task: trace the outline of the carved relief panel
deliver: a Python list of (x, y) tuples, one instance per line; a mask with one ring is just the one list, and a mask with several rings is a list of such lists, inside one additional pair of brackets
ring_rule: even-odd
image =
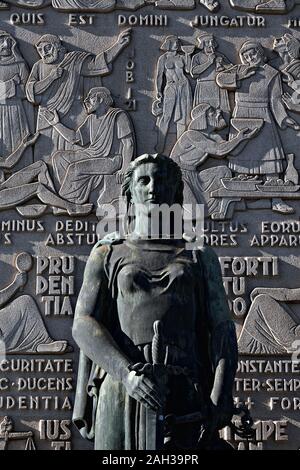
[(300, 318), (299, 254), (300, 234), (299, 134), (300, 130), (300, 19), (297, 1), (123, 0), (7, 0), (0, 3), (0, 274), (0, 443), (6, 449), (91, 449), (93, 444), (83, 438), (71, 422), (78, 367), (78, 349), (72, 337), (74, 311), (86, 261), (92, 247), (102, 237), (106, 222), (118, 216), (124, 172), (132, 160), (144, 153), (165, 153), (181, 167), (184, 183), (184, 203), (205, 205), (204, 242), (216, 250), (238, 337), (240, 359), (234, 394), (237, 404), (247, 404), (255, 421), (255, 437), (250, 442), (238, 441), (227, 427), (222, 435), (237, 448), (294, 449), (299, 448), (299, 422)]

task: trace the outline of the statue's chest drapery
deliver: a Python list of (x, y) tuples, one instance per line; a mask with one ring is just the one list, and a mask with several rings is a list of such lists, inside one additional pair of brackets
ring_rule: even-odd
[(117, 302), (117, 307), (120, 325), (123, 332), (137, 345), (151, 343), (153, 336), (153, 322), (161, 320), (166, 341), (170, 344), (186, 346), (195, 334), (195, 324), (197, 311), (199, 291), (201, 287), (199, 276), (199, 267), (192, 253), (181, 249), (158, 249), (128, 244), (126, 248), (119, 248), (112, 258), (113, 262), (110, 269), (116, 272), (112, 281), (113, 294)]

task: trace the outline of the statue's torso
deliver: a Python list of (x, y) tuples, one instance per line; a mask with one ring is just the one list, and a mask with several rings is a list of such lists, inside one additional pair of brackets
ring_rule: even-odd
[(114, 271), (112, 282), (114, 295), (116, 300), (119, 320), (122, 332), (140, 349), (145, 350), (145, 345), (150, 345), (153, 338), (153, 323), (160, 319), (162, 327), (164, 343), (169, 352), (168, 363), (176, 365), (187, 366), (196, 355), (196, 324), (199, 313), (199, 299), (203, 292), (201, 292), (201, 269), (194, 253), (183, 248), (168, 245), (162, 246), (152, 242), (146, 243), (125, 242), (112, 248), (109, 265), (110, 277)]

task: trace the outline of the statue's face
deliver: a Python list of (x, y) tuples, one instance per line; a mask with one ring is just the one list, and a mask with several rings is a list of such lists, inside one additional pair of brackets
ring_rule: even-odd
[(43, 62), (49, 64), (54, 63), (58, 60), (59, 54), (59, 47), (55, 44), (50, 43), (46, 42), (43, 42), (38, 45), (37, 49), (39, 54), (42, 59)]
[(275, 38), (273, 44), (273, 50), (277, 52), (280, 56), (285, 54), (288, 52), (288, 48), (285, 39), (284, 41), (284, 37), (279, 37), (281, 38)]
[(131, 185), (132, 204), (143, 206), (143, 207), (149, 215), (152, 210), (159, 205), (166, 204), (170, 206), (174, 204), (176, 189), (176, 185), (172, 184), (164, 166), (161, 167), (158, 163), (146, 163), (139, 166), (134, 172)]
[(204, 47), (203, 49), (205, 54), (208, 55), (214, 54), (216, 50), (216, 44), (214, 38), (209, 38), (211, 39), (205, 39), (204, 42)]
[(262, 60), (261, 54), (260, 53), (258, 49), (253, 48), (243, 53), (243, 57), (245, 61), (245, 63), (249, 64), (251, 66), (257, 66), (261, 64)]
[(101, 100), (101, 99), (98, 95), (94, 94), (95, 95), (89, 95), (84, 101), (84, 105), (86, 110), (88, 114), (91, 114), (96, 111), (100, 104)]
[(224, 118), (220, 109), (216, 109), (212, 107), (207, 111), (207, 118), (209, 126), (215, 129), (216, 130), (220, 130), (225, 128), (226, 126), (226, 122)]
[(13, 43), (12, 39), (8, 36), (1, 36), (0, 39), (0, 56), (3, 57), (7, 57), (11, 55), (12, 53), (12, 49)]
[(180, 48), (180, 42), (178, 38), (175, 38), (171, 41), (170, 48), (172, 51), (178, 51)]

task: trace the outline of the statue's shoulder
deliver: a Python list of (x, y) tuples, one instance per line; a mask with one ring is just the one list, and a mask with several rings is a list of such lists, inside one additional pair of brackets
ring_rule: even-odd
[(207, 246), (204, 246), (194, 251), (197, 258), (205, 270), (217, 269), (218, 271), (220, 270), (220, 266), (218, 257), (216, 253), (211, 247)]
[(115, 232), (105, 236), (105, 237), (97, 242), (94, 246), (91, 252), (91, 256), (95, 255), (106, 256), (113, 248), (114, 247), (119, 245), (123, 243), (123, 241), (120, 236), (119, 232)]

